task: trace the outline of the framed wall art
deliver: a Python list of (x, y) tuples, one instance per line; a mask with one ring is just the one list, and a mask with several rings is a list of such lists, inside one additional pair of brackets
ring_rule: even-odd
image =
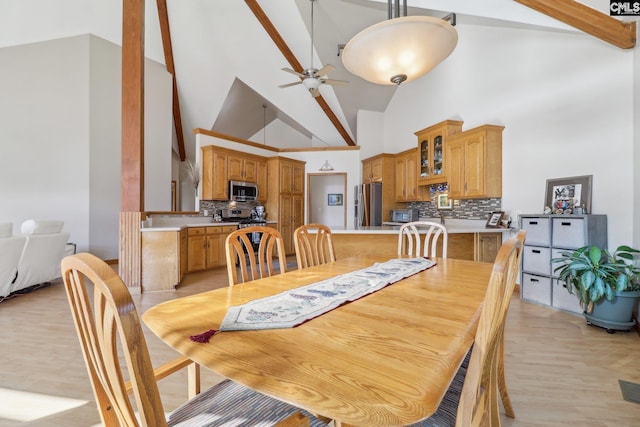
[(486, 226), (488, 228), (501, 228), (502, 226), (502, 218), (505, 212), (499, 211), (495, 212), (492, 212), (489, 217), (487, 221)]
[(328, 194), (328, 206), (342, 206), (343, 204), (343, 194)]
[(553, 179), (548, 179), (546, 183), (545, 208), (550, 208), (552, 214), (575, 214), (577, 209), (577, 213), (591, 213), (592, 175), (570, 177)]
[(436, 196), (436, 208), (439, 209), (452, 209), (452, 200), (448, 198), (448, 193), (437, 193)]

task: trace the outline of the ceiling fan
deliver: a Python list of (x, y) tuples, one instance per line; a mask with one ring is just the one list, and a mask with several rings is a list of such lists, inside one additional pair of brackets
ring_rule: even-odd
[(319, 70), (313, 67), (314, 27), (313, 11), (314, 11), (314, 0), (310, 0), (311, 2), (311, 66), (301, 72), (298, 72), (290, 68), (283, 68), (281, 70), (294, 74), (302, 80), (291, 83), (278, 86), (284, 88), (300, 84), (304, 85), (309, 91), (313, 97), (318, 97), (320, 94), (318, 87), (322, 84), (337, 85), (345, 85), (349, 82), (342, 80), (329, 79), (325, 76), (330, 72), (336, 68), (328, 63)]

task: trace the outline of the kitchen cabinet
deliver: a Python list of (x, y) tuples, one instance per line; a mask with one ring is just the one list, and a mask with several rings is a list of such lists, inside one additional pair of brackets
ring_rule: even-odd
[(418, 174), (417, 163), (416, 148), (402, 152), (396, 155), (395, 172), (395, 200), (398, 202), (404, 202), (421, 200), (418, 190), (417, 179)]
[(367, 159), (362, 160), (362, 183), (364, 184), (376, 182), (381, 182), (389, 184), (393, 189), (395, 178), (394, 173), (395, 165), (395, 156), (390, 154), (383, 153)]
[(305, 162), (280, 157), (268, 158), (268, 190), (270, 194), (279, 196), (268, 198), (266, 205), (266, 210), (269, 220), (277, 221), (277, 228), (283, 238), (286, 254), (294, 254), (293, 233), (296, 228), (304, 224), (304, 196)]
[(147, 231), (142, 233), (142, 284), (143, 292), (174, 290), (175, 288), (182, 280), (187, 271), (187, 250), (186, 246), (187, 230), (185, 229), (179, 231)]
[(502, 136), (503, 126), (484, 125), (473, 129), (455, 134), (449, 138), (448, 146), (446, 150), (445, 165), (447, 172), (449, 186), (448, 197), (452, 199), (469, 199), (500, 198), (502, 194)]
[(241, 153), (232, 153), (227, 156), (228, 179), (233, 180), (257, 183), (258, 171), (257, 159), (252, 156), (245, 155)]
[(267, 200), (268, 196), (268, 170), (267, 163), (266, 159), (257, 159), (257, 178), (256, 182), (258, 187), (258, 202), (265, 204)]
[(503, 233), (475, 233), (475, 245), (476, 251), (475, 260), (481, 262), (493, 263), (502, 244)]
[(236, 230), (238, 226), (232, 225), (227, 226), (189, 227), (187, 240), (188, 252), (188, 266), (187, 268), (189, 272), (207, 269), (226, 265), (224, 245), (226, 237), (232, 232)]
[(417, 185), (421, 186), (447, 182), (447, 170), (445, 166), (446, 150), (449, 136), (454, 134), (461, 133), (463, 121), (447, 120), (415, 132), (418, 140), (417, 155), (417, 160), (418, 170)]
[(227, 157), (227, 152), (216, 149), (214, 146), (206, 146), (202, 148), (202, 187), (201, 200), (229, 200), (228, 190)]
[(587, 245), (596, 245), (603, 248), (607, 248), (607, 215), (534, 215), (520, 215), (520, 228), (527, 232), (523, 251), (521, 271), (521, 299), (530, 301), (575, 313), (582, 313), (577, 296), (568, 292), (565, 284), (558, 280), (557, 275), (553, 270), (561, 264), (551, 264), (552, 259), (562, 257), (562, 252), (571, 251)]

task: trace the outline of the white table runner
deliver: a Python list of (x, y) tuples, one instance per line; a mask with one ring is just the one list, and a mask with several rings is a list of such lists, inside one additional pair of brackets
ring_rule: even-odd
[(290, 328), (364, 296), (377, 291), (391, 284), (431, 267), (435, 265), (435, 261), (423, 258), (401, 258), (394, 259), (352, 272), (327, 279), (267, 297), (251, 301), (239, 306), (230, 307), (220, 327), (220, 331), (256, 330), (267, 329)]

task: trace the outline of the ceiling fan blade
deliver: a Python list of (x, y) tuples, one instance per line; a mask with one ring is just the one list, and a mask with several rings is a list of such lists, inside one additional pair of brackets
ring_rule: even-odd
[(285, 71), (298, 76), (302, 78), (303, 78), (307, 77), (303, 74), (295, 71), (289, 68), (282, 68), (281, 70)]
[(324, 79), (321, 81), (325, 84), (337, 86), (344, 86), (348, 84), (348, 81), (331, 79)]
[(281, 88), (285, 88), (290, 87), (296, 85), (302, 84), (302, 81), (297, 81), (299, 82), (295, 82), (287, 84), (280, 85), (277, 87)]
[(335, 69), (335, 68), (333, 65), (329, 64), (327, 64), (317, 71), (316, 72), (315, 74), (318, 76), (322, 76), (327, 74)]
[(314, 98), (320, 96), (320, 92), (317, 88), (315, 89), (309, 89), (309, 91)]

